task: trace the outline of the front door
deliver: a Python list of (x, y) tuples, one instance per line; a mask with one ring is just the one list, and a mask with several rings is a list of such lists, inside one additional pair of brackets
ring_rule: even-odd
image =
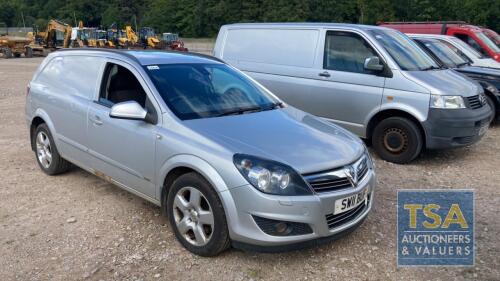
[(309, 104), (305, 110), (313, 112), (317, 115), (328, 119), (346, 128), (356, 134), (364, 136), (364, 124), (369, 114), (375, 112), (380, 108), (385, 78), (369, 70), (364, 69), (364, 63), (367, 58), (376, 56), (382, 59), (367, 41), (360, 35), (354, 32), (336, 31), (327, 31), (325, 37), (322, 67), (317, 69), (319, 79), (315, 83), (314, 87), (310, 91), (308, 102)]
[(87, 127), (89, 152), (93, 157), (92, 167), (98, 175), (115, 182), (151, 198), (155, 198), (155, 157), (156, 125), (139, 120), (116, 119), (109, 116), (110, 110), (114, 104), (132, 100), (137, 102), (153, 115), (157, 113), (143, 86), (139, 81), (138, 76), (132, 68), (124, 64), (108, 63), (105, 70), (99, 95), (89, 107)]

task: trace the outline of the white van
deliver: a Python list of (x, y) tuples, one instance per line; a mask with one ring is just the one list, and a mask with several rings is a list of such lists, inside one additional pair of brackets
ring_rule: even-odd
[(452, 70), (442, 68), (408, 37), (399, 31), (382, 27), (346, 24), (316, 23), (267, 23), (263, 24), (234, 24), (222, 26), (218, 35), (213, 55), (238, 68), (265, 86), (289, 104), (343, 126), (362, 138), (371, 139), (375, 149), (383, 159), (397, 163), (408, 163), (420, 154), (423, 148), (436, 149), (465, 146), (477, 142), (487, 130), (492, 112), (485, 99), (482, 87), (470, 79)]

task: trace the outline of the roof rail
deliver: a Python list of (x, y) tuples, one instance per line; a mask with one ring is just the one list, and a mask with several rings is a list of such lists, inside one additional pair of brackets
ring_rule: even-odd
[(131, 59), (140, 64), (140, 61), (134, 56), (126, 52), (126, 50), (121, 50), (105, 48), (61, 48), (56, 50), (56, 52), (62, 52), (81, 51), (104, 52), (112, 53), (124, 56)]
[(467, 22), (463, 21), (408, 21), (390, 22), (386, 22), (380, 21), (382, 22), (378, 22), (377, 25), (384, 24), (468, 24)]
[(140, 64), (140, 60), (135, 56), (129, 53), (128, 51), (152, 52), (156, 52), (173, 53), (183, 55), (187, 55), (199, 57), (209, 59), (226, 64), (223, 60), (213, 56), (203, 54), (191, 52), (182, 52), (165, 50), (149, 49), (133, 49), (127, 50), (123, 49), (123, 50), (104, 48), (62, 48), (57, 50), (59, 52), (82, 51), (96, 51), (112, 53), (121, 55), (131, 59), (135, 61)]

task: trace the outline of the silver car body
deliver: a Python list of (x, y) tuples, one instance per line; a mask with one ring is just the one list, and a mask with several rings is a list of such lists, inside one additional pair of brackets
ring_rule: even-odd
[[(291, 105), (340, 125), (363, 138), (369, 137), (372, 121), (386, 113), (391, 114), (396, 111), (409, 115), (423, 125), (426, 134), (428, 148), (452, 147), (461, 145), (452, 141), (453, 136), (433, 138), (431, 131), (439, 131), (434, 124), (430, 129), (424, 125), (428, 120), (430, 99), (431, 95), (459, 95), (465, 98), (482, 94), (482, 88), (476, 82), (452, 70), (446, 69), (427, 71), (404, 71), (383, 47), (368, 31), (373, 30), (389, 30), (383, 27), (346, 24), (324, 23), (263, 23), (261, 24), (233, 24), (221, 26), (213, 53), (217, 57), (245, 72)], [(392, 77), (340, 71), (325, 70), (323, 66), (325, 41), (327, 31), (349, 32), (361, 36), (377, 53), (386, 63), (392, 73)], [(492, 113), (485, 110), (475, 117), (467, 117), (469, 124), (449, 125), (453, 127), (470, 127), (470, 134), (478, 134), (470, 119), (483, 120)]]
[[(210, 182), (222, 201), (228, 223), (230, 236), (233, 241), (259, 245), (281, 245), (330, 236), (358, 225), (368, 214), (372, 205), (375, 185), (375, 173), (372, 166), (355, 187), (332, 192), (315, 192), (309, 196), (281, 196), (265, 194), (250, 185), (233, 164), (234, 153), (243, 153), (282, 162), (292, 167), (300, 174), (314, 175), (326, 171), (342, 170), (353, 165), (363, 157), (369, 157), (363, 144), (357, 137), (343, 129), (290, 106), (268, 111), (238, 115), (182, 121), (176, 117), (162, 99), (143, 66), (182, 63), (223, 63), (213, 58), (191, 54), (138, 51), (114, 51), (98, 50), (65, 50), (50, 54), (39, 67), (29, 85), (26, 107), (27, 122), (33, 132), (32, 126), (41, 120), (47, 124), (62, 157), (82, 168), (158, 205), (163, 204), (162, 199), (166, 191), (164, 184), (166, 179), (180, 169), (189, 169), (197, 172)], [(104, 67), (108, 63), (118, 64), (130, 70), (140, 82), (158, 115), (158, 121), (155, 125), (136, 120), (110, 119), (109, 108), (97, 104)], [(335, 200), (361, 192), (366, 191), (371, 195), (368, 205), (356, 216), (333, 228), (328, 227), (326, 216), (333, 213)], [(251, 215), (272, 219), (280, 219), (309, 224), (314, 232), (306, 235), (279, 237), (266, 234), (257, 225)]]
[(440, 40), (448, 43), (452, 45), (466, 56), (472, 61), (471, 64), (473, 66), (493, 68), (500, 69), (500, 63), (490, 58), (485, 57), (470, 46), (458, 38), (453, 36), (446, 35), (424, 34), (406, 34), (412, 38), (432, 38)]

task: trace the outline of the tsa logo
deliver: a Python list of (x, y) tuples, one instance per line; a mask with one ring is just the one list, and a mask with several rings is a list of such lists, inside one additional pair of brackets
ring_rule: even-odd
[(398, 195), (398, 266), (453, 265), (470, 266), (474, 265), (474, 192), (469, 190), (461, 191), (447, 191), (441, 190), (421, 191), (399, 190)]

